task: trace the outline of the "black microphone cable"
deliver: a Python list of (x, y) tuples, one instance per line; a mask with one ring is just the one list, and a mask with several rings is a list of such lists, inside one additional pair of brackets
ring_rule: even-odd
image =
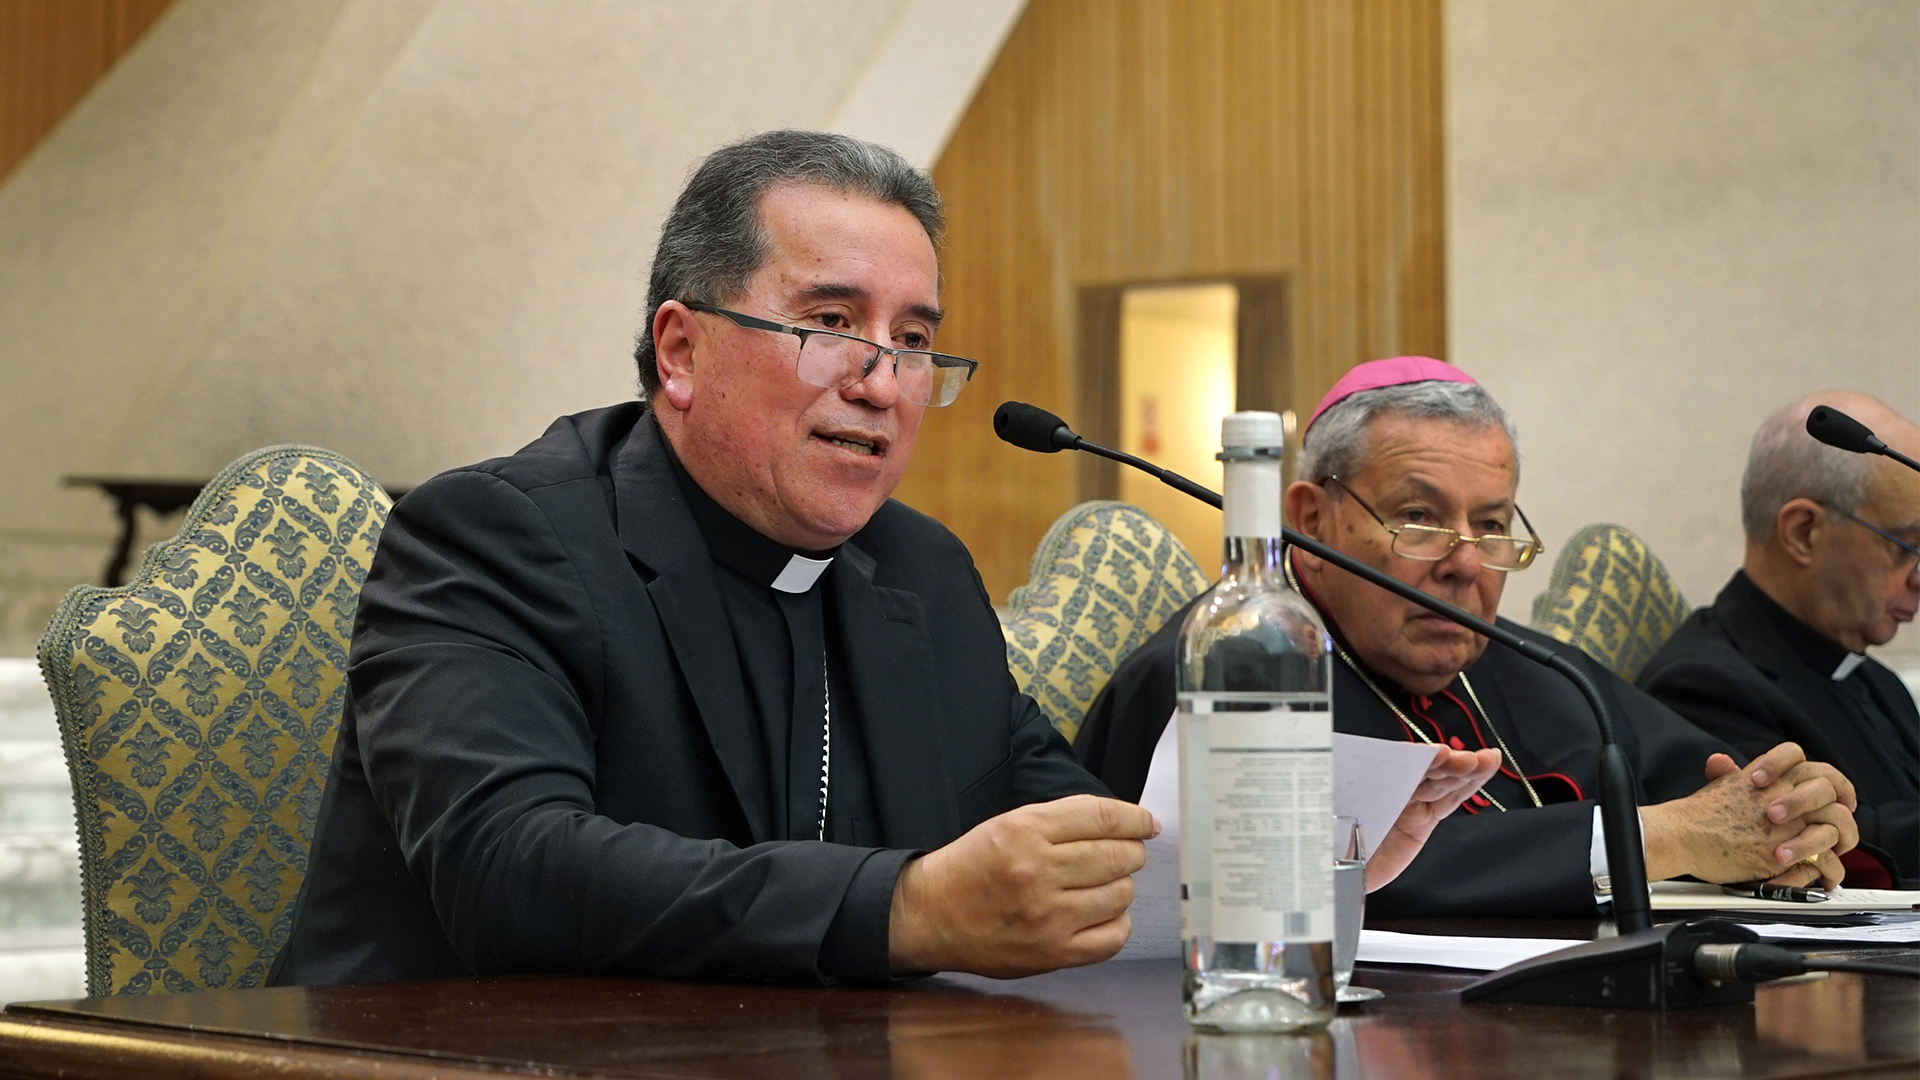
[(1865, 961), (1816, 959), (1786, 948), (1757, 942), (1738, 944), (1702, 944), (1695, 950), (1694, 967), (1700, 976), (1714, 982), (1760, 982), (1817, 971), (1868, 974), (1920, 978), (1920, 966)]
[[(1602, 736), (1600, 769), (1606, 840), (1612, 866), (1622, 868), (1615, 876), (1615, 924), (1622, 937), (1653, 934), (1637, 818), (1630, 809), (1635, 803), (1631, 766), (1614, 736), (1615, 724), (1604, 696), (1583, 669), (1559, 654), (1495, 624), (1489, 624), (1290, 529), (1283, 529), (1284, 539), (1368, 581), (1504, 645), (1568, 678), (1589, 702)], [(1815, 960), (1787, 949), (1756, 942), (1702, 945), (1694, 949), (1694, 968), (1708, 982), (1757, 982), (1815, 971), (1841, 971), (1920, 978), (1920, 968), (1871, 962)], [(1222, 497), (1189, 479), (1134, 456), (1085, 440), (1054, 414), (1026, 403), (1011, 401), (1001, 404), (992, 420), (998, 437), (1030, 452), (1053, 453), (1066, 449), (1088, 452), (1139, 469), (1218, 509)], [(1845, 425), (1823, 414), (1818, 424), (1809, 423), (1809, 431), (1826, 442), (1824, 433)], [(1836, 411), (1821, 407), (1847, 423), (1861, 426)]]
[[(1575, 685), (1592, 709), (1602, 741), (1598, 771), (1603, 832), (1613, 874), (1615, 926), (1623, 935), (1646, 930), (1652, 926), (1639, 821), (1632, 809), (1636, 804), (1632, 767), (1616, 737), (1617, 724), (1609, 701), (1582, 667), (1549, 648), (1498, 625), (1480, 619), (1292, 529), (1283, 527), (1282, 540), (1404, 599), (1424, 607), (1561, 674)], [(1067, 449), (1091, 453), (1136, 468), (1217, 509), (1222, 505), (1221, 496), (1185, 477), (1137, 457), (1085, 440), (1054, 414), (1026, 403), (1008, 400), (997, 409), (993, 420), (997, 436), (1014, 446), (1047, 454)]]

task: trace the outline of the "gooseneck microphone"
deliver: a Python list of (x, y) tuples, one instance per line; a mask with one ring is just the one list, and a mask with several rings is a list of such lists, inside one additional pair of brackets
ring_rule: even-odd
[(1824, 444), (1855, 453), (1886, 456), (1920, 472), (1920, 462), (1890, 448), (1869, 429), (1851, 416), (1831, 406), (1817, 405), (1810, 411), (1805, 425), (1808, 434)]
[(995, 411), (993, 422), (996, 435), (1004, 441), (1023, 449), (1043, 453), (1054, 453), (1064, 449), (1075, 449), (1083, 440), (1071, 431), (1065, 422), (1050, 412), (1026, 403), (1007, 401)]
[(997, 409), (993, 420), (996, 433), (1002, 440), (1021, 448), (1043, 453), (1053, 453), (1063, 449), (1079, 450), (1122, 463), (1151, 475), (1179, 491), (1219, 509), (1223, 503), (1220, 495), (1176, 473), (1129, 454), (1088, 441), (1072, 431), (1064, 421), (1048, 411), (1023, 402), (1007, 401)]
[[(1653, 927), (1632, 766), (1617, 741), (1613, 705), (1583, 668), (1556, 651), (1442, 601), (1292, 529), (1282, 527), (1284, 541), (1562, 674), (1575, 685), (1594, 712), (1602, 743), (1597, 767), (1599, 806), (1612, 883), (1613, 918), (1619, 935), (1542, 956), (1491, 974), (1462, 990), (1463, 1000), (1656, 1008), (1752, 999), (1750, 986), (1713, 982), (1696, 972), (1689, 959), (1700, 945), (1716, 942), (1751, 943), (1755, 935), (1732, 923), (1709, 919)], [(993, 422), (1000, 437), (1015, 446), (1050, 453), (1063, 449), (1082, 450), (1139, 468), (1181, 491), (1219, 508), (1220, 496), (1190, 480), (1135, 457), (1085, 440), (1056, 416), (1034, 406), (1008, 401), (998, 408)]]
[[(1615, 737), (1616, 725), (1611, 705), (1583, 669), (1557, 652), (1430, 595), (1292, 529), (1283, 527), (1284, 541), (1559, 672), (1573, 682), (1595, 711), (1602, 743), (1598, 772), (1602, 821), (1608, 855), (1616, 927), (1623, 935), (1652, 925), (1632, 768)], [(997, 435), (1015, 446), (1050, 453), (1063, 449), (1083, 450), (1138, 468), (1175, 488), (1219, 508), (1221, 496), (1184, 477), (1130, 455), (1091, 442), (1073, 432), (1060, 418), (1036, 406), (1010, 401), (1000, 406), (993, 419)]]

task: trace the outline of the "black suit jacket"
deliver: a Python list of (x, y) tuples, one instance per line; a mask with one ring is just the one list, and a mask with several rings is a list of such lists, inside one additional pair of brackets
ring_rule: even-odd
[[(1393, 883), (1368, 896), (1368, 915), (1384, 918), (1462, 916), (1537, 917), (1591, 917), (1596, 910), (1590, 867), (1593, 809), (1591, 799), (1468, 814), (1463, 808), (1439, 823), (1416, 859)], [(1598, 723), (1586, 701), (1565, 677), (1495, 643), (1467, 671), (1498, 731), (1528, 774), (1560, 773), (1589, 795), (1597, 789)], [(1178, 632), (1191, 604), (1126, 659), (1090, 708), (1074, 747), (1090, 771), (1122, 798), (1139, 799), (1152, 754), (1175, 705), (1174, 679)], [(1580, 664), (1627, 722), (1616, 734), (1634, 769), (1642, 804), (1683, 797), (1703, 786), (1706, 757), (1729, 749), (1573, 648), (1501, 618), (1500, 625), (1540, 642)], [(1398, 741), (1408, 737), (1393, 714), (1343, 663), (1333, 663), (1334, 728), (1339, 732)]]
[(1018, 804), (1101, 789), (1008, 673), (1001, 633), (964, 546), (937, 522), (891, 501), (841, 551), (824, 582), (839, 610), (844, 658), (879, 814), (875, 848), (773, 839), (762, 734), (753, 718), (707, 547), (678, 488), (657, 422), (638, 403), (564, 417), (519, 454), (439, 475), (397, 504), (362, 593), (348, 671), (350, 694), (292, 932), (273, 977), (279, 983), (370, 981), (476, 973), (562, 971), (820, 981), (822, 944), (838, 933), (870, 977), (885, 977), (886, 905), (905, 859)]
[[(1860, 805), (1855, 817), (1863, 843), (1891, 867), (1904, 888), (1920, 888), (1920, 791), (1916, 791), (1915, 769), (1920, 757), (1920, 712), (1898, 675), (1869, 658), (1849, 677), (1861, 681), (1901, 729), (1899, 743), (1887, 745), (1865, 726), (1827, 670), (1818, 670), (1791, 638), (1797, 633), (1814, 634), (1810, 627), (1781, 624), (1792, 618), (1739, 571), (1710, 607), (1696, 610), (1642, 671), (1637, 681), (1648, 692), (1751, 756), (1787, 740), (1801, 744), (1809, 759), (1831, 763), (1855, 783)], [(1836, 661), (1845, 650), (1828, 642)]]

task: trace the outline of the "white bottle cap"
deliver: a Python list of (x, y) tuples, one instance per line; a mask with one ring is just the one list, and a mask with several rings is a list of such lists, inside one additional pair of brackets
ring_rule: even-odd
[(1223, 448), (1279, 448), (1284, 446), (1285, 436), (1282, 418), (1275, 412), (1249, 411), (1230, 414), (1222, 419), (1221, 440)]
[(1282, 535), (1281, 451), (1286, 442), (1282, 418), (1276, 413), (1252, 411), (1230, 414), (1222, 420), (1223, 498), (1223, 531), (1225, 536), (1273, 538)]

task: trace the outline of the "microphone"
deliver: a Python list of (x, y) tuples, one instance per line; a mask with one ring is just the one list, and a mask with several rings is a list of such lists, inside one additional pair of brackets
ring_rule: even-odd
[(992, 421), (998, 438), (1020, 448), (1041, 453), (1055, 453), (1063, 449), (1073, 449), (1081, 441), (1060, 418), (1047, 411), (1026, 403), (1007, 401), (996, 410)]
[(1843, 412), (1830, 406), (1820, 405), (1811, 410), (1806, 421), (1806, 431), (1818, 441), (1837, 448), (1857, 453), (1882, 453), (1887, 448), (1867, 427)]
[(1122, 463), (1151, 475), (1172, 487), (1219, 509), (1223, 503), (1220, 495), (1176, 473), (1129, 454), (1091, 442), (1073, 432), (1063, 420), (1047, 411), (1026, 403), (1007, 400), (997, 409), (993, 419), (995, 431), (999, 438), (1017, 447), (1042, 453), (1053, 453), (1063, 449), (1081, 450)]
[[(1708, 919), (1653, 927), (1632, 767), (1615, 736), (1617, 728), (1612, 705), (1584, 669), (1554, 650), (1440, 600), (1320, 542), (1283, 526), (1283, 541), (1563, 674), (1575, 686), (1594, 712), (1602, 743), (1597, 768), (1599, 807), (1610, 870), (1614, 922), (1618, 935), (1519, 963), (1485, 977), (1462, 989), (1462, 1000), (1652, 1008), (1752, 1000), (1752, 988), (1743, 984), (1710, 982), (1687, 963), (1671, 962), (1706, 942), (1752, 940), (1735, 924)], [(1045, 453), (1061, 448), (1084, 450), (1140, 469), (1218, 509), (1221, 496), (1189, 480), (1136, 457), (1085, 440), (1052, 414), (1027, 404), (1009, 401), (995, 413), (996, 432), (1012, 445), (1035, 448), (1015, 438), (1048, 423)], [(1044, 417), (1013, 433), (1015, 418)]]
[(1920, 462), (1891, 449), (1868, 428), (1844, 412), (1827, 405), (1817, 405), (1810, 411), (1805, 425), (1808, 434), (1820, 442), (1839, 449), (1862, 454), (1877, 454), (1888, 457), (1916, 470), (1920, 470)]

